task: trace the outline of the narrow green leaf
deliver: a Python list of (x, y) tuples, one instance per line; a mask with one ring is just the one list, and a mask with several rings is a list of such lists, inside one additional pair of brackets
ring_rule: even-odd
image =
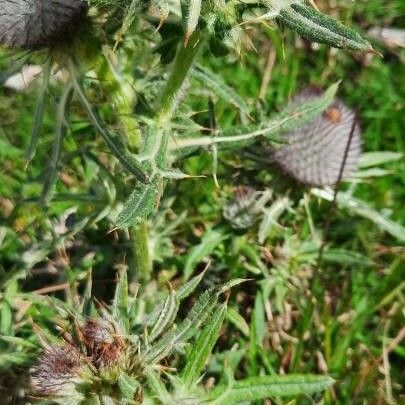
[(138, 180), (145, 184), (149, 183), (150, 179), (143, 166), (131, 152), (127, 149), (118, 136), (109, 132), (105, 125), (99, 117), (97, 110), (93, 107), (87, 98), (81, 85), (78, 79), (78, 75), (73, 61), (69, 61), (69, 72), (71, 75), (73, 86), (78, 97), (94, 126), (103, 138), (109, 148), (114, 155), (126, 169), (132, 173)]
[(192, 387), (193, 384), (197, 382), (200, 377), (200, 374), (204, 367), (206, 362), (207, 361), (218, 338), (226, 313), (227, 308), (226, 304), (221, 304), (207, 320), (206, 325), (200, 334), (187, 357), (187, 363), (181, 375), (183, 381), (186, 387)]
[(227, 311), (227, 318), (238, 330), (242, 332), (244, 336), (249, 337), (249, 326), (245, 319), (233, 308), (229, 308)]
[(50, 77), (51, 73), (51, 68), (52, 62), (49, 57), (44, 66), (43, 73), (42, 85), (38, 96), (33, 126), (31, 134), (30, 143), (26, 154), (26, 158), (29, 163), (35, 155), (40, 135), (42, 128), (43, 118), (45, 107), (45, 99), (49, 84)]
[(127, 374), (124, 373), (119, 375), (118, 380), (118, 385), (122, 394), (125, 399), (129, 400), (133, 400), (138, 389), (140, 385), (138, 381), (134, 378), (127, 375)]
[(263, 244), (269, 235), (272, 228), (276, 225), (279, 218), (284, 211), (289, 208), (291, 203), (288, 197), (282, 197), (273, 202), (273, 203), (270, 207), (263, 210), (264, 211), (263, 218), (260, 224), (258, 234), (258, 239), (260, 244)]
[(145, 367), (145, 373), (149, 387), (151, 388), (153, 394), (154, 394), (158, 397), (162, 404), (170, 404), (172, 399), (171, 395), (167, 390), (161, 379), (153, 369), (152, 367)]
[(190, 295), (195, 289), (201, 281), (206, 271), (202, 271), (201, 273), (196, 276), (192, 278), (178, 289), (176, 293), (179, 300), (182, 300)]
[(153, 364), (159, 361), (168, 355), (175, 346), (188, 340), (195, 334), (210, 314), (218, 301), (218, 292), (214, 289), (210, 289), (202, 294), (192, 308), (186, 318), (182, 321), (178, 327), (162, 336), (157, 343), (150, 348), (146, 353), (144, 359), (148, 363)]
[(209, 229), (203, 236), (201, 242), (197, 245), (193, 247), (187, 257), (186, 263), (184, 269), (184, 279), (188, 280), (192, 273), (196, 265), (213, 252), (220, 242), (226, 238), (222, 231)]
[(186, 30), (185, 45), (187, 46), (189, 40), (191, 36), (194, 32), (198, 24), (198, 22), (200, 17), (202, 2), (202, 0), (190, 0), (188, 1), (186, 20)]
[(265, 309), (263, 299), (263, 295), (261, 291), (258, 291), (255, 298), (255, 304), (252, 319), (252, 337), (254, 340), (254, 344), (260, 347), (264, 347), (263, 346), (264, 339), (266, 332)]
[(363, 153), (360, 158), (359, 163), (359, 168), (363, 169), (388, 163), (402, 159), (404, 155), (402, 153), (387, 151), (379, 151), (375, 152), (371, 152)]
[(138, 184), (135, 188), (131, 195), (125, 203), (124, 207), (118, 216), (116, 222), (117, 228), (123, 228), (139, 224), (141, 222), (148, 217), (151, 212), (157, 207), (161, 192), (162, 182), (161, 174), (157, 173), (151, 177), (149, 184)]
[(161, 335), (161, 334), (169, 324), (173, 322), (178, 310), (179, 304), (175, 291), (170, 287), (170, 291), (161, 309), (160, 314), (149, 336), (149, 341), (152, 342)]
[(249, 114), (249, 107), (246, 103), (244, 99), (232, 88), (226, 84), (221, 76), (215, 74), (202, 66), (198, 66), (198, 67), (192, 70), (192, 76), (205, 86), (209, 88), (219, 97), (225, 101), (231, 103), (241, 111), (247, 115)]
[(119, 279), (115, 291), (112, 307), (112, 314), (114, 318), (123, 328), (126, 333), (128, 330), (128, 285), (127, 274), (126, 270), (121, 270), (119, 274)]
[(253, 377), (238, 381), (235, 381), (232, 385), (222, 389), (222, 393), (217, 392), (221, 389), (214, 390), (210, 404), (213, 405), (227, 405), (236, 404), (245, 401), (256, 401), (274, 397), (291, 397), (303, 394), (309, 395), (314, 393), (323, 391), (334, 383), (333, 379), (327, 376), (307, 375), (292, 375), (282, 376), (267, 376)]
[(55, 135), (50, 158), (41, 195), (41, 202), (45, 204), (48, 203), (56, 181), (63, 142), (67, 130), (66, 125), (66, 114), (73, 90), (71, 85), (67, 85), (63, 93), (59, 102), (57, 113), (56, 126)]
[[(364, 201), (361, 200), (354, 197), (349, 193), (345, 192), (338, 192), (336, 201), (338, 206), (347, 210), (352, 213), (368, 219), (374, 223), (380, 230), (387, 232), (394, 237), (402, 241), (405, 241), (405, 227), (398, 223), (393, 221), (374, 209)], [(333, 192), (329, 190), (315, 188), (311, 189), (311, 193), (318, 197), (322, 198), (328, 201), (333, 201)]]
[[(194, 277), (182, 286), (175, 292), (177, 300), (180, 302), (191, 294), (196, 288), (205, 274), (205, 270), (198, 275)], [(146, 325), (150, 326), (154, 325), (163, 309), (163, 304), (156, 307), (156, 308), (152, 313), (147, 316), (146, 321)], [(169, 299), (167, 296), (165, 300)]]
[(345, 26), (334, 19), (318, 11), (313, 7), (300, 4), (292, 4), (291, 6), (281, 10), (279, 14), (279, 19), (290, 28), (296, 31), (305, 38), (320, 43), (324, 43), (333, 47), (341, 48), (345, 48), (362, 51), (372, 51), (373, 49), (370, 43), (354, 30)]
[(220, 132), (214, 137), (207, 136), (196, 138), (187, 138), (177, 139), (176, 142), (170, 145), (170, 149), (175, 149), (198, 147), (207, 147), (218, 143), (218, 147), (227, 148), (240, 148), (255, 142), (258, 137), (264, 137), (270, 140), (275, 140), (275, 136), (280, 133), (289, 131), (300, 126), (313, 119), (327, 109), (334, 99), (339, 83), (335, 83), (328, 88), (324, 94), (313, 100), (299, 105), (291, 104), (279, 113), (261, 123), (233, 128)]

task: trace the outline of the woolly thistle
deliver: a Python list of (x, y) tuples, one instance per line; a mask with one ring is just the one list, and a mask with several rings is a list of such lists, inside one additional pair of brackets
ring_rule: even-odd
[(62, 39), (67, 38), (74, 33), (80, 22), (86, 14), (88, 8), (87, 3), (81, 0), (0, 0), (0, 7), (2, 11), (0, 15), (0, 43), (9, 47), (18, 47), (31, 49), (35, 49), (50, 46)]
[[(325, 112), (306, 124), (283, 135), (282, 140), (286, 143), (278, 147), (273, 148), (271, 152), (274, 159), (283, 170), (296, 180), (304, 184), (317, 186), (334, 185), (338, 181), (341, 168), (344, 163), (342, 178), (347, 179), (355, 172), (361, 151), (361, 135), (355, 112), (344, 104), (341, 100), (336, 99)], [(300, 105), (315, 99), (322, 94), (319, 90), (312, 88), (307, 88), (293, 98), (293, 105)], [(346, 149), (350, 139), (350, 143), (345, 162), (344, 161)]]

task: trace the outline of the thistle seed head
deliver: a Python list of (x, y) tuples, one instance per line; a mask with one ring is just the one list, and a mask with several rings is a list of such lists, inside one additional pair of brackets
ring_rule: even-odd
[(88, 6), (86, 2), (81, 0), (0, 0), (0, 44), (10, 47), (19, 47), (33, 49), (52, 46), (56, 42), (63, 40), (74, 34), (79, 25), (87, 13)]
[[(286, 144), (273, 148), (271, 152), (276, 162), (285, 172), (298, 181), (304, 184), (316, 186), (334, 185), (338, 180), (346, 148), (354, 125), (354, 130), (343, 171), (343, 179), (350, 177), (356, 170), (361, 151), (361, 135), (355, 112), (344, 104), (341, 100), (336, 99), (326, 111), (301, 127), (284, 134), (282, 139)], [(293, 104), (299, 105), (319, 97), (321, 92), (314, 88), (308, 88), (294, 97)]]
[(78, 377), (81, 364), (83, 359), (79, 351), (74, 347), (70, 345), (49, 346), (40, 357), (37, 365), (34, 369), (31, 378), (31, 384), (34, 390), (38, 395), (45, 396), (59, 395), (59, 397), (75, 391), (74, 377)]

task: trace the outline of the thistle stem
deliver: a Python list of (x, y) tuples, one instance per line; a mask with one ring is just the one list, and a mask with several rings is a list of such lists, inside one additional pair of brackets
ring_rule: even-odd
[[(190, 37), (187, 47), (180, 43), (179, 48), (172, 67), (171, 73), (167, 81), (160, 100), (156, 114), (156, 127), (151, 128), (146, 135), (143, 148), (143, 152), (152, 164), (152, 171), (160, 170), (164, 170), (166, 165), (168, 150), (168, 142), (170, 131), (170, 122), (179, 104), (179, 96), (190, 69), (203, 43), (200, 32), (196, 32)], [(136, 226), (130, 228), (129, 233), (133, 248), (134, 270), (129, 273), (135, 273), (138, 282), (146, 282), (151, 279), (152, 267), (152, 259), (148, 249), (148, 232), (147, 221), (144, 221)]]

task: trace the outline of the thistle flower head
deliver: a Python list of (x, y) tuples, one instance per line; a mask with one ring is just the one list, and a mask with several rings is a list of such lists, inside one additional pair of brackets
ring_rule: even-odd
[(81, 0), (0, 0), (0, 9), (2, 10), (0, 16), (0, 43), (12, 48), (17, 47), (33, 49), (52, 46), (56, 42), (63, 40), (74, 34), (78, 26), (86, 15), (88, 7), (86, 2)]
[(36, 393), (42, 396), (49, 396), (53, 395), (62, 396), (74, 391), (74, 380), (79, 374), (80, 367), (83, 362), (83, 358), (81, 354), (74, 346), (65, 344), (65, 345), (48, 346), (40, 357), (37, 366), (34, 368), (31, 379), (31, 383), (33, 388)]
[[(298, 181), (304, 184), (322, 186), (336, 184), (345, 156), (347, 146), (350, 139), (350, 144), (344, 165), (342, 178), (345, 179), (349, 177), (355, 172), (361, 150), (361, 135), (355, 112), (344, 104), (341, 100), (336, 99), (325, 112), (306, 124), (283, 135), (284, 144), (271, 150), (273, 157), (278, 164), (285, 172)], [(305, 102), (316, 99), (320, 94), (320, 90), (313, 88), (307, 88), (296, 96), (293, 100), (294, 105), (299, 105)]]
[(88, 353), (91, 357), (93, 365), (97, 367), (107, 367), (112, 365), (118, 361), (121, 356), (122, 352), (125, 347), (125, 342), (117, 332), (111, 323), (101, 320), (88, 320), (81, 330), (83, 336), (83, 340), (87, 349)]

